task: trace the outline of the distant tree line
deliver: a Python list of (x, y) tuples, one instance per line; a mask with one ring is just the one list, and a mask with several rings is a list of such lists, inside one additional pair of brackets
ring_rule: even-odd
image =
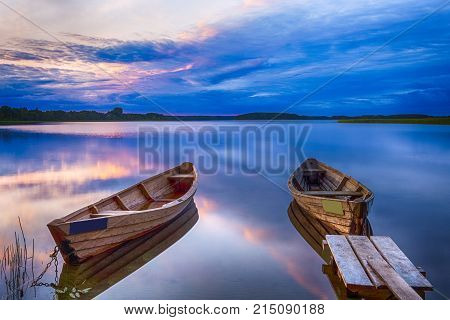
[(149, 120), (153, 121), (170, 120), (172, 117), (156, 113), (137, 114), (129, 113), (123, 113), (123, 108), (117, 107), (108, 112), (104, 113), (93, 111), (64, 111), (60, 110), (54, 111), (42, 111), (38, 109), (14, 108), (7, 106), (2, 106), (0, 109), (0, 121), (25, 121), (36, 122), (69, 121), (145, 121)]
[(360, 119), (408, 119), (433, 118), (432, 116), (417, 114), (379, 115), (368, 115), (352, 117), (350, 116), (306, 116), (289, 113), (270, 113), (258, 112), (232, 116), (204, 116), (200, 115), (186, 116), (175, 116), (152, 113), (139, 114), (135, 113), (125, 113), (121, 107), (117, 107), (107, 112), (87, 111), (64, 111), (60, 110), (54, 111), (42, 111), (38, 109), (14, 108), (7, 106), (2, 106), (0, 109), (0, 121), (5, 122), (53, 122), (112, 121), (173, 121), (182, 120), (186, 121), (201, 120), (325, 120)]

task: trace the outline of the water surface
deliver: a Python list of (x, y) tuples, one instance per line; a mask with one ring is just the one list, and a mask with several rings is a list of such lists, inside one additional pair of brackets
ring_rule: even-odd
[[(291, 198), (286, 187), (289, 172), (270, 176), (244, 174), (236, 170), (231, 175), (221, 166), (216, 174), (200, 174), (200, 184), (195, 200), (200, 219), (181, 239), (141, 268), (99, 295), (100, 299), (335, 299), (333, 289), (321, 270), (322, 260), (293, 227), (287, 213)], [(449, 266), (450, 258), (448, 226), (450, 222), (450, 126), (362, 124), (340, 124), (332, 122), (313, 122), (304, 149), (305, 156), (317, 158), (356, 178), (374, 191), (375, 199), (370, 218), (375, 235), (390, 235), (412, 261), (425, 269), (431, 282), (443, 293), (450, 294)], [(16, 217), (20, 216), (28, 239), (35, 239), (38, 270), (47, 260), (54, 243), (46, 227), (47, 223), (145, 178), (139, 171), (137, 128), (145, 125), (178, 127), (180, 123), (66, 123), (58, 124), (9, 127), (0, 127), (0, 206), (3, 212), (0, 227), (0, 243), (10, 243), (18, 226)], [(194, 128), (209, 125), (251, 126), (256, 122), (191, 122)], [(38, 288), (37, 297), (42, 299), (53, 298), (53, 289)], [(216, 147), (221, 162), (229, 155), (220, 143)], [(154, 164), (154, 172), (168, 164), (162, 161)], [(237, 168), (242, 159), (237, 158), (232, 162)], [(25, 298), (35, 298), (30, 289)], [(281, 122), (282, 127), (294, 122)], [(440, 298), (434, 293), (427, 298)], [(305, 122), (295, 122), (300, 126)]]

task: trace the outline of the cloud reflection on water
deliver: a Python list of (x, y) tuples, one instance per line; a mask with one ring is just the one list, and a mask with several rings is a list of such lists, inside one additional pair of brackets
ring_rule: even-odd
[[(286, 212), (292, 197), (259, 175), (226, 175), (223, 168), (215, 175), (201, 175), (196, 201), (200, 217), (198, 224), (181, 241), (140, 269), (102, 294), (99, 299), (120, 298), (130, 299), (235, 298), (287, 298), (334, 298), (331, 287), (321, 271), (322, 261), (291, 225)], [(445, 248), (448, 236), (446, 228), (435, 228), (448, 222), (448, 176), (450, 169), (447, 157), (450, 152), (449, 128), (442, 126), (413, 126), (344, 125), (333, 123), (314, 124), (305, 148), (306, 155), (317, 157), (351, 175), (356, 177), (375, 192), (376, 198), (370, 218), (377, 235), (391, 235), (413, 262), (424, 267), (431, 281), (445, 292), (449, 285), (444, 270), (450, 258)], [(4, 209), (0, 233), (1, 244), (6, 243), (17, 226), (17, 216), (21, 216), (28, 239), (35, 238), (40, 259), (43, 263), (54, 244), (45, 226), (48, 221), (64, 215), (143, 179), (139, 174), (136, 135), (138, 123), (66, 124), (26, 127), (22, 130), (0, 130), (0, 206)], [(282, 175), (272, 177), (276, 183), (284, 184), (288, 177)], [(217, 145), (221, 161), (226, 154), (224, 145)], [(40, 289), (39, 297), (48, 298), (50, 292)], [(238, 168), (242, 159), (234, 159)], [(203, 123), (193, 123), (195, 129)], [(79, 128), (71, 135), (72, 128)]]

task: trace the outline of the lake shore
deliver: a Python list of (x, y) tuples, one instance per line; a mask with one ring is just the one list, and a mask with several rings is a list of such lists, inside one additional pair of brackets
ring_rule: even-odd
[(237, 115), (177, 115), (154, 113), (125, 113), (122, 108), (117, 107), (107, 112), (89, 111), (74, 111), (52, 110), (42, 111), (38, 109), (16, 108), (5, 106), (0, 106), (0, 125), (10, 125), (33, 124), (65, 122), (134, 122), (139, 121), (152, 122), (177, 121), (268, 121), (266, 122), (285, 120), (301, 120), (306, 121), (319, 120), (338, 121), (342, 123), (395, 123), (418, 124), (450, 124), (450, 116), (435, 116), (420, 114), (368, 115), (349, 116), (347, 115), (318, 115), (314, 116), (308, 115), (299, 115), (294, 113), (260, 112), (255, 112)]
[[(354, 124), (412, 124), (435, 125), (450, 125), (450, 117), (444, 118), (428, 118), (406, 119), (396, 119), (392, 118), (388, 119), (332, 119), (339, 123)], [(166, 122), (181, 121), (179, 120), (81, 120), (83, 121), (78, 120), (46, 121), (20, 121), (22, 120), (14, 121), (11, 120), (7, 121), (0, 121), (0, 126), (32, 125), (78, 122), (89, 123), (99, 122), (103, 123), (114, 122)], [(187, 121), (212, 121), (214, 120), (196, 119), (186, 120)], [(222, 119), (214, 121), (240, 121), (235, 119)], [(329, 121), (331, 120), (311, 119), (311, 121)], [(261, 120), (251, 119), (254, 121), (271, 121), (269, 120)], [(291, 119), (281, 119), (285, 121), (294, 121)], [(302, 122), (306, 120), (298, 120)], [(280, 122), (280, 119), (276, 120)], [(250, 119), (246, 121), (251, 121)]]
[(390, 118), (392, 119), (342, 119), (337, 121), (340, 123), (360, 123), (360, 124), (364, 123), (371, 124), (369, 123), (378, 124), (376, 123), (383, 124), (416, 124), (439, 125), (450, 125), (450, 117), (440, 118), (434, 118), (433, 118), (399, 119)]

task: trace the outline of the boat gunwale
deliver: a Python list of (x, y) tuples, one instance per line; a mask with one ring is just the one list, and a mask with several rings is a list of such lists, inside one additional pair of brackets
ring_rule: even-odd
[[(171, 208), (183, 203), (194, 195), (198, 186), (198, 174), (194, 165), (189, 162), (184, 162), (179, 165), (169, 169), (156, 175), (152, 176), (114, 194), (98, 201), (92, 204), (90, 204), (76, 211), (71, 213), (64, 217), (52, 220), (47, 226), (63, 226), (74, 222), (90, 220), (89, 221), (107, 218), (121, 217), (129, 215), (144, 214)], [(176, 198), (160, 207), (143, 210), (111, 210), (102, 212), (105, 216), (84, 219), (70, 220), (78, 214), (90, 208), (113, 198), (117, 196), (121, 193), (129, 191), (139, 187), (142, 184), (161, 177), (187, 164), (192, 166), (193, 181), (189, 189), (180, 198)], [(115, 214), (107, 215), (108, 212), (115, 212)]]

